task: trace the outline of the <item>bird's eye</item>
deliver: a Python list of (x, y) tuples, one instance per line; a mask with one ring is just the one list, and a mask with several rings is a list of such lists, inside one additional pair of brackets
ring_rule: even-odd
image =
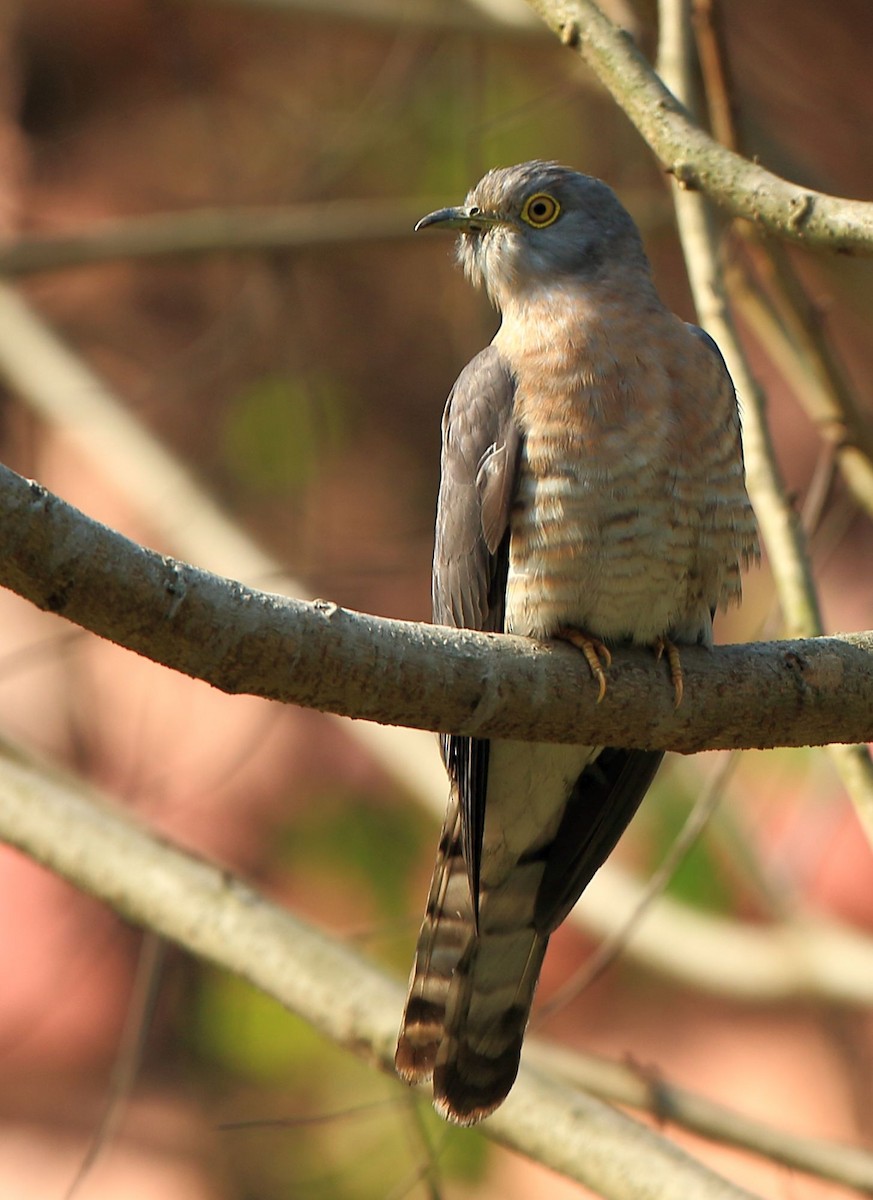
[(549, 226), (557, 219), (561, 212), (561, 207), (558, 201), (548, 193), (536, 193), (528, 198), (523, 207), (520, 216), (525, 222), (534, 228), (540, 229)]

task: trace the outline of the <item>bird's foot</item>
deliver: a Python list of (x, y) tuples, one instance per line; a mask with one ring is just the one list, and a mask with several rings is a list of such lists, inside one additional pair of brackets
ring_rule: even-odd
[(604, 668), (608, 668), (612, 661), (612, 656), (607, 646), (600, 640), (577, 629), (569, 627), (565, 627), (558, 630), (555, 636), (569, 643), (581, 651), (590, 669), (593, 678), (597, 681), (599, 692), (597, 700), (598, 705), (602, 700), (607, 690), (607, 680)]
[(666, 653), (666, 655), (674, 690), (674, 708), (678, 708), (682, 700), (684, 692), (684, 674), (679, 651), (676, 645), (666, 637), (660, 637), (654, 642), (653, 648), (658, 662)]

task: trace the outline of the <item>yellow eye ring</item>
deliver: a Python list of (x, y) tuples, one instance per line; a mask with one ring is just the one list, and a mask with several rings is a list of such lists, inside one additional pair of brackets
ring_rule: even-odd
[(525, 202), (520, 214), (523, 221), (532, 227), (538, 229), (544, 228), (555, 222), (561, 213), (561, 206), (555, 198), (546, 192), (532, 194)]

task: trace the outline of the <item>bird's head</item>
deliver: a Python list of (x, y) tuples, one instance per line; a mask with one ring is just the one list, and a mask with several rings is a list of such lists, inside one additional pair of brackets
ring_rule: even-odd
[(509, 167), (492, 169), (470, 190), (462, 206), (440, 209), (419, 220), (416, 230), (432, 226), (459, 231), (458, 258), (473, 285), (485, 287), (497, 308), (504, 309), (508, 299), (564, 283), (572, 276), (581, 282), (597, 280), (620, 264), (648, 272), (648, 265), (635, 224), (610, 187), (598, 180), (552, 162), (533, 161)]

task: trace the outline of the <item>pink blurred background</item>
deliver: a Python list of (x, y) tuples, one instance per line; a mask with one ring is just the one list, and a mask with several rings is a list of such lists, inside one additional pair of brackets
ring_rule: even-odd
[[(214, 206), (402, 198), (456, 202), (487, 165), (556, 157), (615, 185), (642, 227), (663, 294), (684, 317), (693, 316), (664, 179), (638, 136), (572, 57), (550, 38), (322, 16), (302, 9), (139, 0), (8, 0), (0, 18), (0, 214), (4, 236), (79, 230), (105, 218)], [(326, 249), (117, 263), (24, 276), (16, 285), (134, 413), (307, 592), (365, 611), (417, 620), (429, 618), (429, 566), (442, 402), (459, 368), (492, 335), (494, 317), (454, 270), (448, 241), (411, 238)], [(399, 977), (405, 976), (432, 861), (436, 823), (333, 723), (314, 714), (220, 694), (93, 638), (5, 593), (0, 594), (0, 729), (79, 773), (175, 839), (235, 869), (316, 923), (364, 942)], [(84, 1200), (430, 1196), (417, 1174), (428, 1155), (401, 1088), (330, 1047), (277, 1006), (171, 948), (162, 960), (155, 1010), (143, 1034), (142, 1061), (111, 1138), (75, 1193)], [(143, 935), (10, 850), (0, 849), (0, 1196), (53, 1200), (67, 1194), (102, 1118), (131, 1001)], [(871, 1146), (871, 1014), (834, 1005), (741, 1003), (686, 990), (625, 959), (548, 1023), (547, 1033), (579, 1049), (622, 1059), (767, 1122), (805, 1134)], [(871, 854), (830, 762), (821, 751), (745, 754), (710, 832), (677, 885), (687, 902), (753, 922), (817, 912), (873, 933)], [(743, 149), (783, 175), (823, 190), (867, 199), (873, 192), (869, 58), (873, 11), (865, 0), (836, 0), (828, 6), (735, 0), (722, 8)], [(3, 460), (129, 536), (172, 553), (172, 538), (150, 521), (149, 495), (127, 495), (86, 447), (2, 388)], [(871, 528), (837, 479), (812, 550), (828, 630), (873, 628)], [(868, 261), (792, 255), (868, 415), (873, 281)], [(580, 1189), (469, 1134), (446, 1132), (428, 1119), (444, 1196), (569, 1198)], [(746, 328), (750, 358), (769, 395), (771, 424), (789, 489), (803, 503), (822, 445), (761, 340)], [(670, 766), (618, 854), (644, 877), (667, 849), (716, 756)], [(667, 1129), (705, 1161), (766, 1197), (822, 1198), (846, 1191)], [(775, 607), (767, 564), (747, 581), (745, 607), (718, 627), (721, 641), (755, 638)], [(596, 945), (575, 927), (556, 935), (541, 986), (545, 1002)], [(225, 1130), (222, 1123), (348, 1111), (350, 1115), (313, 1126)], [(652, 9), (638, 6), (643, 46), (654, 48)]]

